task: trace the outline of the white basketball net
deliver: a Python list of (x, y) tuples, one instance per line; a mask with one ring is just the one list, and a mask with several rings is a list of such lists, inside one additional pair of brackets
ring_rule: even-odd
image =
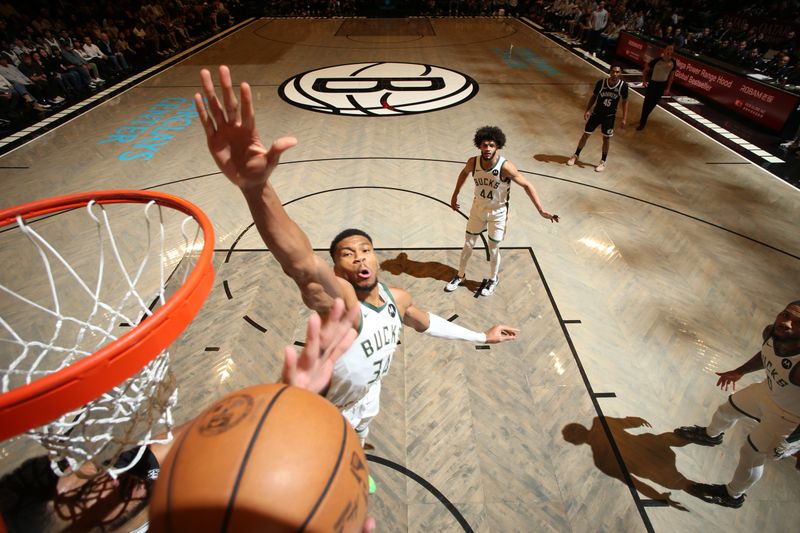
[[(12, 289), (0, 282), (0, 296), (4, 301), (0, 310), (0, 333), (5, 332), (0, 342), (0, 380), (3, 393), (63, 369), (112, 342), (151, 315), (168, 298), (167, 287), (179, 286), (191, 268), (192, 251), (198, 250), (199, 225), (191, 232), (192, 218), (152, 202), (145, 204), (123, 204), (103, 206), (92, 201), (85, 207), (90, 221), (81, 216), (85, 231), (79, 243), (70, 242), (59, 251), (28, 223), (17, 217), (17, 228), (25, 238), (17, 237), (17, 246), (26, 241), (32, 252), (28, 258), (37, 257), (46, 278)], [(112, 468), (119, 455), (131, 446), (170, 441), (173, 421), (171, 410), (176, 403), (178, 391), (170, 368), (169, 353), (165, 350), (151, 361), (137, 374), (78, 409), (69, 412), (41, 427), (30, 430), (26, 434), (47, 448), (55, 471), (61, 473), (55, 462), (64, 459), (76, 473), (84, 463), (91, 462), (100, 473), (106, 471), (115, 476), (136, 464), (137, 459), (121, 469)], [(144, 220), (135, 222), (137, 235), (132, 235), (130, 217), (126, 215), (124, 236), (115, 236), (108, 214), (116, 209), (144, 211)], [(173, 245), (165, 236), (165, 215), (162, 210), (180, 215), (180, 245)], [(24, 270), (16, 278), (30, 276), (37, 266), (23, 263)], [(43, 222), (52, 229), (66, 211)], [(68, 260), (63, 250), (71, 247), (72, 258)], [(137, 234), (147, 231), (146, 240)]]

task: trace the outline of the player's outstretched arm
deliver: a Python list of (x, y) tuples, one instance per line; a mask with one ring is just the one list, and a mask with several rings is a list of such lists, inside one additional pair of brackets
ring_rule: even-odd
[(392, 288), (391, 290), (402, 316), (403, 323), (420, 333), (436, 337), (454, 340), (462, 340), (482, 344), (488, 343), (492, 344), (516, 339), (519, 329), (505, 325), (495, 325), (483, 332), (474, 331), (451, 322), (439, 316), (417, 307), (413, 304), (410, 294), (402, 289)]
[(752, 357), (752, 358), (736, 369), (716, 373), (719, 377), (716, 385), (726, 391), (727, 391), (730, 386), (734, 391), (737, 383), (745, 374), (764, 368), (760, 351)]
[(507, 161), (503, 166), (503, 174), (522, 187), (537, 210), (542, 217), (556, 223), (560, 220), (558, 215), (549, 212), (544, 209), (536, 191), (533, 185), (521, 175), (517, 168), (511, 162)]
[(242, 191), (262, 239), (286, 272), (300, 288), (305, 303), (311, 308), (323, 314), (327, 313), (335, 297), (343, 297), (348, 309), (358, 304), (353, 291), (346, 291), (327, 263), (315, 254), (306, 234), (287, 214), (269, 179), (284, 152), (298, 143), (294, 137), (283, 137), (273, 142), (269, 149), (264, 147), (256, 128), (252, 94), (249, 84), (242, 82), (238, 99), (233, 87), (230, 70), (222, 64), (219, 68), (219, 78), (222, 96), (222, 102), (217, 96), (210, 71), (203, 69), (200, 73), (203, 95), (195, 93), (195, 104), (206, 135), (208, 148), (219, 169)]
[(281, 382), (317, 393), (323, 392), (329, 385), (336, 360), (348, 349), (357, 335), (353, 325), (358, 313), (358, 306), (353, 307), (346, 313), (343, 299), (336, 298), (324, 323), (315, 312), (308, 318), (305, 345), (299, 357), (292, 345), (285, 348), (285, 358)]
[(201, 123), (205, 132), (209, 151), (220, 169), (231, 182), (243, 189), (262, 188), (278, 164), (281, 154), (298, 143), (294, 137), (284, 137), (277, 140), (267, 150), (262, 142), (256, 129), (252, 95), (249, 84), (242, 82), (240, 89), (240, 102), (236, 97), (229, 68), (223, 65), (219, 69), (219, 78), (222, 95), (222, 102), (218, 99), (211, 74), (206, 68), (201, 70), (200, 75), (203, 95), (196, 93), (194, 99)]

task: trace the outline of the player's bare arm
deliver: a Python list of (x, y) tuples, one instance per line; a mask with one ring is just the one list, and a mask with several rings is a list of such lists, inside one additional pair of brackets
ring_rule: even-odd
[(588, 120), (591, 114), (591, 112), (597, 100), (597, 95), (593, 94), (592, 94), (587, 105), (587, 108), (584, 114), (584, 120)]
[(464, 184), (472, 168), (474, 168), (474, 156), (467, 161), (465, 166), (459, 174), (451, 199), (450, 205), (453, 210), (456, 210), (460, 208), (460, 204), (458, 202), (458, 198), (460, 191)]
[(719, 377), (716, 385), (727, 391), (730, 385), (734, 391), (735, 389), (735, 383), (741, 379), (746, 374), (764, 368), (761, 352), (760, 351), (742, 365), (732, 370), (716, 373)]
[(417, 332), (436, 337), (454, 340), (464, 340), (482, 344), (486, 343), (493, 344), (517, 339), (519, 329), (503, 324), (499, 324), (491, 327), (484, 332), (477, 332), (450, 322), (439, 316), (417, 307), (413, 304), (411, 296), (408, 292), (402, 289), (392, 288), (391, 292), (400, 310), (405, 325), (411, 327)]
[(621, 104), (622, 102), (622, 110), (621, 127), (624, 129), (627, 124), (628, 106), (628, 99), (622, 99)]
[(503, 177), (508, 178), (523, 188), (537, 210), (542, 217), (556, 223), (560, 220), (558, 215), (544, 210), (535, 188), (526, 178), (521, 175), (516, 166), (507, 160), (503, 166)]
[(298, 143), (294, 137), (283, 137), (273, 142), (268, 150), (264, 147), (256, 128), (251, 88), (245, 81), (240, 86), (238, 102), (233, 86), (230, 70), (224, 65), (219, 67), (219, 78), (223, 102), (218, 99), (210, 71), (203, 69), (200, 74), (203, 95), (195, 93), (195, 104), (206, 135), (209, 150), (220, 170), (242, 191), (262, 239), (286, 272), (300, 288), (305, 304), (321, 314), (326, 315), (336, 297), (342, 297), (348, 309), (358, 304), (354, 291), (344, 291), (330, 266), (315, 254), (306, 235), (287, 214), (269, 179), (284, 152)]

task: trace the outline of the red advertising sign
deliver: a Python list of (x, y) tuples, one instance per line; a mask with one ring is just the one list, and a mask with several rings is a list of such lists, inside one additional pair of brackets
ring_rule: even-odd
[[(780, 131), (787, 120), (800, 103), (800, 96), (779, 89), (742, 76), (725, 71), (691, 58), (675, 54), (675, 58), (678, 66), (673, 83), (677, 83), (698, 94), (775, 131)], [(642, 65), (660, 54), (660, 47), (625, 33), (621, 33), (616, 54)]]

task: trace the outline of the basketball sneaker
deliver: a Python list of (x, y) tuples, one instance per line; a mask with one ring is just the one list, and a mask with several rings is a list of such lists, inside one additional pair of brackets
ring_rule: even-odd
[(742, 493), (739, 497), (734, 497), (729, 494), (725, 485), (719, 484), (711, 484), (693, 483), (688, 490), (691, 494), (709, 503), (732, 508), (738, 508), (742, 507), (746, 495)]
[(459, 275), (455, 275), (447, 284), (444, 291), (450, 292), (454, 291), (461, 284), (462, 284), (466, 277), (460, 277)]
[(569, 166), (573, 166), (576, 164), (578, 157), (577, 155), (573, 155), (567, 162), (566, 164)]
[(605, 161), (601, 161), (599, 165), (596, 166), (594, 170), (597, 172), (602, 172), (606, 169), (606, 165)]
[(694, 425), (696, 426), (687, 426), (676, 428), (673, 433), (696, 444), (708, 446), (715, 446), (721, 444), (723, 440), (724, 433), (711, 437), (707, 432), (705, 427)]
[(497, 286), (499, 280), (489, 279), (481, 291), (482, 296), (489, 296), (494, 293)]

